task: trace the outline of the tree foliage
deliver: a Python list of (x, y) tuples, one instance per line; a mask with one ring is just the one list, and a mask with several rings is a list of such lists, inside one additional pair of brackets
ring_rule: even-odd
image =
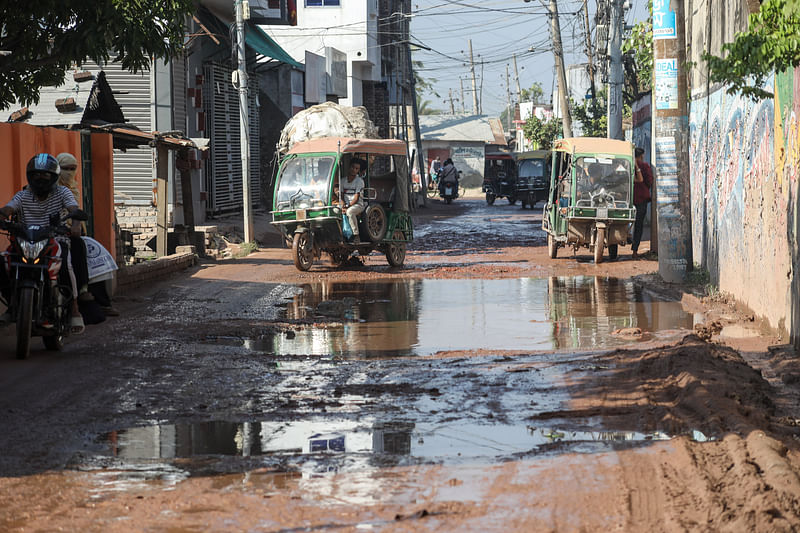
[(562, 124), (560, 119), (553, 118), (548, 120), (542, 120), (532, 115), (523, 125), (522, 128), (524, 136), (537, 148), (543, 150), (549, 150), (552, 146), (554, 140), (563, 136)]
[(711, 81), (724, 83), (729, 86), (727, 90), (729, 94), (741, 93), (754, 99), (770, 98), (774, 95), (763, 88), (771, 74), (775, 72), (782, 72), (791, 67), (800, 66), (800, 0), (764, 0), (758, 12), (750, 14), (747, 31), (739, 33), (733, 42), (723, 44), (724, 59), (710, 54), (704, 54), (703, 59), (708, 63)]
[(8, 1), (0, 2), (0, 51), (11, 53), (0, 55), (0, 107), (7, 107), (17, 100), (25, 105), (38, 102), (40, 87), (61, 84), (69, 67), (89, 59), (102, 63), (111, 59), (122, 62), (123, 68), (134, 71), (149, 69), (151, 57), (166, 59), (180, 51), (183, 46), (185, 16), (192, 13), (195, 0), (38, 0), (34, 2)]
[(521, 102), (526, 102), (541, 103), (544, 93), (541, 83), (535, 81), (530, 88), (521, 90), (520, 99)]
[(637, 99), (639, 94), (652, 89), (653, 79), (653, 40), (652, 17), (652, 0), (648, 0), (648, 6), (649, 18), (645, 21), (641, 21), (634, 25), (628, 37), (624, 42), (622, 47), (625, 76), (625, 82), (623, 90), (623, 97), (625, 104), (629, 106)]
[(573, 119), (581, 123), (582, 126), (583, 136), (596, 137), (606, 137), (607, 133), (607, 111), (605, 101), (605, 90), (598, 97), (591, 99), (585, 99), (581, 104), (571, 100), (570, 104)]

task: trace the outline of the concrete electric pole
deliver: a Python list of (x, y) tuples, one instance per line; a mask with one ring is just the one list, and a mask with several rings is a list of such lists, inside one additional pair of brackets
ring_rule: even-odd
[(596, 98), (595, 73), (593, 58), (593, 47), (592, 43), (590, 22), (588, 8), (588, 0), (584, 0), (583, 10), (584, 9), (586, 40), (588, 64), (588, 72), (590, 79), (591, 97)]
[(469, 57), (471, 73), (472, 87), (473, 110), (473, 114), (478, 115), (477, 85), (474, 65), (472, 43), (471, 39), (469, 39)]
[(506, 77), (507, 99), (507, 132), (511, 132), (511, 124), (513, 112), (512, 113), (511, 100), (510, 79), (509, 70), (509, 66), (507, 63), (506, 68)]
[(607, 107), (608, 120), (607, 125), (607, 138), (624, 140), (622, 125), (623, 99), (622, 92), (624, 80), (621, 49), (624, 20), (623, 0), (610, 0), (610, 21), (609, 58), (610, 59)]
[(450, 110), (450, 114), (453, 115), (455, 114), (454, 103), (452, 92), (452, 89), (449, 89), (449, 98)]
[(521, 90), (520, 86), (518, 69), (517, 64), (516, 55), (514, 54), (513, 56), (514, 75), (516, 87), (516, 101), (520, 103), (521, 95)]
[(573, 137), (572, 129), (571, 118), (567, 93), (568, 89), (566, 81), (566, 77), (563, 56), (563, 51), (560, 30), (558, 11), (556, 0), (550, 0), (549, 10), (551, 37), (553, 44), (553, 50), (557, 75), (559, 94), (559, 105), (562, 117), (562, 122), (564, 137)]
[(653, 11), (654, 89), (655, 108), (653, 129), (654, 165), (656, 188), (656, 200), (659, 273), (666, 282), (682, 282), (693, 266), (691, 223), (691, 200), (689, 166), (689, 140), (688, 99), (685, 36), (684, 1), (680, 0), (655, 2)]
[(235, 76), (238, 86), (240, 109), (240, 143), (242, 174), (243, 200), (243, 210), (244, 242), (254, 242), (253, 233), (253, 223), (251, 209), (250, 186), (250, 137), (248, 115), (249, 111), (248, 96), (248, 81), (246, 69), (245, 40), (244, 20), (249, 19), (249, 5), (247, 0), (235, 0), (235, 12), (237, 35), (237, 48), (238, 68)]

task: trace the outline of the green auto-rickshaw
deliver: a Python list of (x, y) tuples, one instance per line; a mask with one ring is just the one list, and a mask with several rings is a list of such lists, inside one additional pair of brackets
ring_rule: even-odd
[(543, 213), (542, 226), (547, 235), (548, 253), (551, 258), (556, 258), (558, 248), (569, 246), (575, 251), (582, 246), (593, 252), (595, 264), (602, 262), (604, 249), (607, 245), (610, 259), (616, 259), (619, 246), (627, 244), (630, 227), (635, 218), (635, 209), (632, 196), (635, 166), (633, 143), (603, 138), (577, 137), (556, 140), (553, 147), (549, 194)]
[[(282, 159), (275, 180), (273, 199), (273, 223), (292, 247), (295, 267), (306, 272), (323, 251), (329, 255), (334, 266), (339, 266), (356, 253), (362, 257), (376, 250), (385, 254), (390, 265), (396, 267), (402, 266), (405, 258), (406, 244), (414, 239), (409, 204), (411, 182), (405, 141), (395, 140), (324, 137), (296, 143)], [(338, 193), (353, 159), (366, 163), (363, 195), (367, 201), (364, 211), (359, 217), (360, 243), (353, 242)]]

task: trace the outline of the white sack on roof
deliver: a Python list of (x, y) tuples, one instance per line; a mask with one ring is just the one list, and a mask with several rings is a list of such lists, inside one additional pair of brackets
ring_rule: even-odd
[(357, 107), (342, 106), (332, 102), (324, 102), (301, 111), (288, 120), (282, 131), (277, 147), (278, 153), (285, 154), (295, 143), (313, 138), (328, 137), (379, 138), (377, 129), (369, 117), (366, 108), (361, 106)]

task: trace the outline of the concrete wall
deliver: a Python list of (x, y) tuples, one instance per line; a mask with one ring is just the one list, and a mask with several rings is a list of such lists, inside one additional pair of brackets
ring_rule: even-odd
[(356, 106), (362, 105), (362, 81), (380, 81), (380, 48), (377, 41), (378, 29), (377, 23), (378, 5), (377, 0), (371, 0), (352, 2), (341, 0), (340, 6), (306, 7), (303, 1), (297, 1), (297, 26), (261, 26), (278, 44), (298, 62), (304, 63), (306, 50), (324, 56), (326, 45), (335, 48), (347, 54), (348, 95), (338, 102), (343, 105)]
[(709, 84), (700, 54), (705, 50), (719, 55), (722, 43), (732, 40), (736, 32), (745, 28), (749, 7), (745, 0), (721, 1), (691, 2), (690, 51), (697, 66), (691, 74), (692, 101), (690, 111), (690, 160), (692, 203), (693, 250), (695, 260), (710, 271), (712, 283), (735, 297), (777, 327), (798, 338), (798, 289), (794, 274), (798, 259), (796, 239), (798, 198), (797, 183), (800, 148), (797, 135), (800, 88), (800, 77), (794, 72), (775, 76), (768, 89), (776, 88), (776, 97), (758, 102), (725, 93), (725, 87), (714, 87)]
[(478, 187), (482, 184), (485, 158), (485, 142), (459, 142), (437, 141), (423, 141), (423, 150), (426, 154), (431, 149), (448, 149), (456, 169), (463, 172), (460, 183), (465, 187)]

